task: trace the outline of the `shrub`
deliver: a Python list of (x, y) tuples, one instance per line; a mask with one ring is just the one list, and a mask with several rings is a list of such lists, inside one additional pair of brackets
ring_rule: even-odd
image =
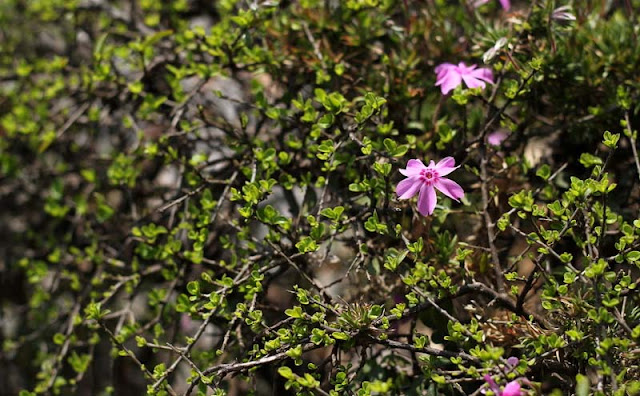
[[(392, 394), (635, 394), (640, 393), (638, 279), (640, 261), (639, 162), (637, 147), (639, 65), (637, 0), (564, 2), (548, 0), (501, 2), (427, 0), (161, 1), (4, 0), (0, 6), (3, 50), (0, 60), (0, 199), (3, 208), (0, 276), (3, 313), (0, 387), (10, 394), (142, 394), (157, 395), (254, 394), (349, 395)], [(450, 156), (461, 166), (448, 175), (465, 193), (438, 185), (437, 205), (427, 210), (427, 186), (416, 199), (399, 200), (396, 189), (410, 158), (437, 162)], [(415, 189), (431, 184), (412, 178)]]

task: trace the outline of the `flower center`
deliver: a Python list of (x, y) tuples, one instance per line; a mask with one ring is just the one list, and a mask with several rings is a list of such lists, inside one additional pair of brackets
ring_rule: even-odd
[(433, 183), (437, 180), (439, 176), (436, 170), (435, 169), (427, 168), (420, 171), (421, 178), (425, 183), (429, 184), (429, 185)]

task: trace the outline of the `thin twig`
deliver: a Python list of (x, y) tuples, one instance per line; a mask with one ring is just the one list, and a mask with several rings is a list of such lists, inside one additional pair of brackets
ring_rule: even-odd
[(637, 174), (640, 181), (640, 161), (637, 150), (636, 146), (636, 142), (633, 131), (631, 125), (628, 110), (625, 113), (625, 121), (629, 139), (631, 144), (631, 147), (637, 172)]
[(76, 111), (72, 113), (68, 120), (65, 123), (58, 131), (56, 134), (56, 138), (60, 138), (84, 113), (88, 109), (91, 104), (90, 102), (86, 102), (79, 107)]

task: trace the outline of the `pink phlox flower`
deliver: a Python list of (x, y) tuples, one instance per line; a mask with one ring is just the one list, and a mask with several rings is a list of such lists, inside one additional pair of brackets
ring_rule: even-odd
[(407, 177), (397, 185), (396, 192), (400, 200), (409, 199), (419, 192), (418, 205), (418, 209), (421, 214), (425, 216), (432, 214), (435, 208), (437, 199), (435, 190), (438, 190), (448, 197), (457, 201), (464, 196), (464, 192), (461, 186), (455, 182), (445, 177), (459, 167), (455, 167), (455, 161), (453, 157), (447, 157), (435, 164), (433, 160), (426, 166), (418, 159), (413, 159), (409, 160), (405, 169), (400, 169), (400, 173)]
[[(508, 11), (511, 7), (510, 0), (499, 0), (501, 5), (504, 9)], [(487, 3), (490, 0), (474, 0), (472, 4), (473, 7), (476, 8)]]
[(509, 134), (503, 131), (498, 131), (490, 133), (487, 137), (487, 141), (490, 145), (495, 146), (500, 146), (504, 140), (508, 138)]
[(518, 365), (519, 361), (520, 360), (516, 357), (513, 356), (508, 358), (506, 363), (509, 368), (513, 368)]
[(516, 381), (510, 381), (505, 387), (501, 394), (501, 396), (522, 396), (521, 388), (520, 384)]
[(454, 89), (464, 81), (469, 88), (475, 88), (479, 87), (483, 88), (486, 86), (485, 82), (493, 84), (493, 72), (488, 68), (479, 68), (475, 65), (467, 66), (461, 61), (457, 66), (450, 63), (445, 63), (438, 65), (435, 69), (437, 77), (436, 86), (440, 86), (442, 94), (445, 95)]
[(521, 391), (521, 387), (519, 383), (515, 380), (508, 383), (502, 391), (500, 388), (490, 375), (486, 374), (484, 377), (484, 379), (495, 396), (523, 396), (523, 392)]

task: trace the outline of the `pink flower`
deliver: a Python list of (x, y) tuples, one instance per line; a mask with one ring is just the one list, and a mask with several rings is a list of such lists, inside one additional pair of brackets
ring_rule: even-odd
[[(511, 7), (510, 0), (499, 0), (503, 8), (504, 9), (508, 11), (510, 8)], [(473, 7), (476, 8), (487, 3), (490, 0), (475, 0), (472, 4)]]
[(509, 135), (506, 132), (502, 131), (491, 132), (487, 137), (487, 140), (490, 145), (495, 146), (500, 146), (504, 140), (506, 140)]
[(519, 383), (515, 380), (508, 383), (502, 391), (489, 374), (485, 374), (484, 378), (493, 393), (497, 396), (523, 396), (523, 392), (521, 391), (521, 387)]
[(521, 388), (520, 384), (516, 381), (510, 381), (505, 387), (501, 394), (503, 396), (520, 396), (522, 395)]
[(457, 201), (464, 196), (464, 191), (456, 182), (444, 177), (459, 167), (454, 166), (455, 162), (454, 157), (446, 157), (436, 164), (431, 160), (429, 166), (425, 166), (422, 161), (415, 159), (409, 160), (405, 169), (400, 169), (400, 173), (407, 177), (397, 185), (396, 192), (400, 200), (409, 199), (419, 192), (418, 205), (418, 209), (421, 214), (425, 216), (432, 214), (435, 208), (437, 199), (435, 189), (437, 189), (448, 197)]
[(457, 66), (449, 63), (444, 63), (437, 66), (435, 70), (437, 77), (436, 86), (441, 86), (441, 91), (444, 96), (463, 82), (470, 88), (474, 88), (478, 87), (485, 88), (485, 82), (493, 84), (493, 75), (491, 70), (487, 68), (479, 68), (475, 65), (467, 66), (461, 61)]

